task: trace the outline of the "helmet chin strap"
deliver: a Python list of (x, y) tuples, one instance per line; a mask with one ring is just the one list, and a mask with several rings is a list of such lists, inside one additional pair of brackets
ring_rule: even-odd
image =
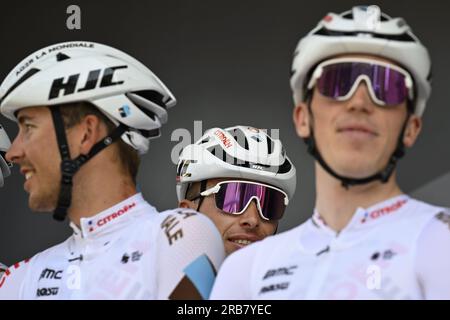
[(59, 149), (61, 157), (61, 180), (57, 206), (53, 213), (53, 218), (58, 221), (64, 221), (67, 215), (67, 211), (71, 205), (73, 181), (73, 177), (80, 168), (85, 163), (103, 149), (110, 145), (122, 135), (126, 131), (126, 127), (120, 125), (110, 134), (95, 144), (87, 155), (80, 154), (77, 158), (73, 159), (70, 158), (70, 152), (65, 131), (64, 124), (59, 105), (50, 107)]
[[(403, 137), (410, 114), (408, 109), (408, 115), (404, 123), (397, 141), (397, 145), (386, 166), (380, 171), (370, 176), (362, 178), (355, 178), (343, 176), (334, 171), (326, 162), (323, 158), (318, 148), (315, 140), (313, 126), (311, 120), (310, 129), (310, 137), (303, 139), (307, 146), (308, 151), (318, 162), (324, 170), (337, 179), (341, 181), (342, 186), (347, 189), (351, 186), (366, 184), (379, 179), (383, 184), (387, 182), (395, 169), (397, 161), (405, 155), (405, 148), (403, 142)], [(311, 101), (310, 99), (307, 105), (313, 121), (313, 115), (311, 107)]]

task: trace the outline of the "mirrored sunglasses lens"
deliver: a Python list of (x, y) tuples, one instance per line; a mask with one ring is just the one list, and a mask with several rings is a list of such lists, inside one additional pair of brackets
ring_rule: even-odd
[(381, 65), (358, 62), (352, 63), (338, 63), (330, 65), (324, 67), (321, 77), (317, 80), (317, 85), (319, 92), (325, 96), (335, 99), (346, 96), (352, 88), (354, 83), (361, 75), (365, 75), (370, 79), (371, 85), (376, 97), (387, 105), (397, 105), (403, 102), (407, 99), (408, 91), (405, 76), (399, 71)]
[(263, 216), (267, 219), (272, 220), (277, 220), (281, 218), (285, 210), (284, 194), (274, 189), (260, 185), (240, 182), (231, 182), (222, 184), (219, 192), (215, 194), (216, 207), (227, 213), (234, 214), (241, 212), (247, 205), (250, 200), (254, 197), (259, 199)]

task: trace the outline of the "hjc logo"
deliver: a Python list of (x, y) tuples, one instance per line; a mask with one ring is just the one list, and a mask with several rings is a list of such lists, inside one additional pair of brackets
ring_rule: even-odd
[[(102, 69), (98, 69), (90, 71), (87, 78), (85, 85), (81, 88), (79, 88), (76, 92), (81, 92), (91, 90), (96, 88), (100, 79), (101, 79), (99, 85), (100, 88), (123, 84), (125, 81), (113, 81), (114, 72), (119, 69), (125, 69), (129, 67), (126, 65), (120, 65), (122, 66), (117, 66), (105, 68), (102, 74)], [(54, 79), (49, 93), (49, 100), (54, 99), (59, 97), (61, 91), (64, 91), (63, 95), (67, 95), (75, 93), (78, 84), (80, 73), (68, 76), (68, 79), (60, 78)], [(100, 77), (101, 72), (102, 76)]]

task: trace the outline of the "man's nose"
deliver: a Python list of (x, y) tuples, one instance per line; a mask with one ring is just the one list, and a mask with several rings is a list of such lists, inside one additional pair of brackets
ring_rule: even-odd
[(372, 99), (369, 91), (368, 84), (364, 78), (363, 80), (358, 83), (356, 90), (353, 95), (349, 99), (346, 105), (349, 110), (354, 110), (363, 111), (368, 113), (372, 112), (375, 107), (375, 103)]
[(14, 140), (10, 147), (5, 156), (6, 160), (13, 163), (18, 163), (23, 156), (24, 154), (21, 141), (20, 140), (18, 135)]
[(253, 199), (250, 204), (245, 211), (240, 217), (240, 224), (245, 227), (250, 228), (254, 228), (260, 225), (261, 221), (261, 218), (256, 204), (256, 200), (254, 199)]

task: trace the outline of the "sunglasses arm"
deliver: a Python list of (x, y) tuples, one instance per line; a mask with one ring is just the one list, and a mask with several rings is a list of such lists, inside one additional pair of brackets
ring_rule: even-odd
[(215, 186), (200, 193), (200, 195), (205, 197), (210, 195), (213, 194), (217, 193), (220, 189), (220, 185), (215, 185)]
[(309, 91), (310, 90), (311, 90), (314, 86), (317, 80), (318, 79), (320, 78), (323, 72), (323, 67), (320, 66), (314, 70), (313, 75), (312, 75), (307, 87)]
[(408, 89), (408, 95), (411, 100), (413, 100), (414, 96), (413, 89), (413, 82), (410, 76), (408, 75), (409, 76), (405, 77), (405, 85)]

